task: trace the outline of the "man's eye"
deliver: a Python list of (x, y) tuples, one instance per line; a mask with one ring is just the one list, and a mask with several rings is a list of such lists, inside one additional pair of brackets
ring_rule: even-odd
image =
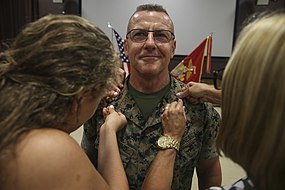
[(154, 36), (157, 41), (161, 42), (165, 42), (169, 41), (171, 37), (168, 35), (166, 34), (168, 33), (160, 32), (159, 33), (155, 33)]
[(168, 36), (164, 33), (155, 33), (155, 36), (158, 37), (166, 37)]
[(138, 31), (134, 33), (133, 36), (137, 36), (138, 37), (142, 36), (146, 36), (146, 32), (142, 32)]

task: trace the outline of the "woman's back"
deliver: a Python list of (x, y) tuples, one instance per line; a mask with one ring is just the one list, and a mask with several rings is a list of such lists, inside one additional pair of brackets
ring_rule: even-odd
[(92, 164), (89, 160), (76, 141), (66, 133), (56, 129), (35, 129), (22, 136), (15, 149), (16, 157), (10, 159), (9, 164), (5, 167), (6, 179), (6, 185), (7, 189), (20, 189), (24, 190), (39, 189), (107, 189), (107, 185), (102, 178), (96, 171)]

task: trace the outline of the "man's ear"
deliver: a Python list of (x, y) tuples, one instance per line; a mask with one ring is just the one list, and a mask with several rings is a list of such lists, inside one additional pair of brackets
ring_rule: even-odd
[(171, 58), (173, 58), (175, 54), (176, 46), (176, 41), (175, 39), (172, 45), (172, 47)]

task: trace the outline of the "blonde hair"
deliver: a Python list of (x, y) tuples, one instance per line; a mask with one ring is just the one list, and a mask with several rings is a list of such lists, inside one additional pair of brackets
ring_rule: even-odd
[(218, 135), (217, 144), (218, 148), (223, 151), (225, 155), (242, 166), (251, 178), (258, 189), (266, 190), (271, 189), (283, 189), (285, 186), (285, 86), (285, 13), (279, 13), (261, 18), (245, 27), (241, 33), (233, 53), (226, 68), (224, 75), (222, 89), (222, 126)]

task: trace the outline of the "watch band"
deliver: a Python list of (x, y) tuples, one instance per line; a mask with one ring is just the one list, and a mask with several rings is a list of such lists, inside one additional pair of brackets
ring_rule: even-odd
[(157, 142), (157, 146), (161, 149), (177, 149), (175, 150), (179, 151), (180, 145), (180, 144), (177, 140), (172, 137), (168, 135), (164, 135), (160, 137)]
[(177, 150), (178, 151), (179, 151), (180, 145), (180, 144), (177, 140), (170, 136), (166, 135), (169, 139), (170, 137), (171, 144), (170, 142), (170, 147), (168, 148), (173, 148)]

